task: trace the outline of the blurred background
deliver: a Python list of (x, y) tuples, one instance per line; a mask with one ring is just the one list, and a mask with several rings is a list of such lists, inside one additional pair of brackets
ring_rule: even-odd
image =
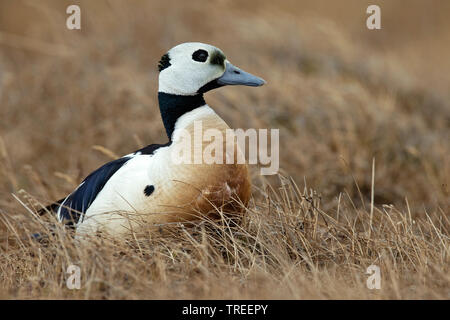
[[(335, 1), (244, 1), (226, 0), (204, 1), (49, 1), (0, 0), (0, 208), (10, 212), (20, 207), (10, 195), (22, 188), (44, 202), (59, 199), (71, 192), (85, 176), (115, 155), (122, 156), (150, 143), (164, 143), (166, 139), (157, 104), (157, 65), (160, 58), (168, 49), (182, 42), (199, 41), (220, 47), (234, 64), (265, 79), (268, 85), (258, 89), (238, 87), (215, 90), (206, 95), (206, 100), (232, 128), (280, 128), (280, 174), (294, 178), (298, 184), (315, 190), (323, 197), (322, 206), (326, 209), (335, 208), (339, 194), (349, 195), (357, 207), (370, 198), (372, 158), (376, 161), (375, 184), (375, 203), (405, 206), (406, 197), (415, 215), (431, 208), (441, 207), (448, 213), (450, 160), (450, 96), (450, 2), (445, 0)], [(71, 3), (81, 6), (81, 30), (68, 30), (66, 9)], [(368, 30), (366, 9), (371, 3), (381, 6), (381, 30)], [(259, 187), (265, 182), (256, 169), (252, 171), (254, 184)], [(274, 184), (280, 183), (276, 176), (267, 180)]]

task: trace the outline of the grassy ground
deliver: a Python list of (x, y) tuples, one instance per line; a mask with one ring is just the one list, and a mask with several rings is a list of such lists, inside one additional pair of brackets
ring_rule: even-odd
[[(449, 248), (450, 104), (450, 59), (449, 1), (410, 1), (406, 9), (401, 1), (378, 1), (382, 10), (382, 31), (368, 31), (365, 26), (366, 1), (281, 1), (190, 1), (185, 3), (170, 1), (77, 1), (82, 9), (82, 31), (69, 31), (65, 27), (67, 1), (0, 1), (0, 298), (301, 298), (450, 299)], [(157, 106), (157, 61), (168, 48), (185, 41), (200, 41), (219, 46), (234, 64), (269, 81), (263, 88), (223, 88), (207, 94), (206, 101), (234, 128), (280, 128), (280, 176), (262, 178), (253, 167), (253, 198), (240, 225), (232, 225), (226, 218), (189, 225), (164, 226), (127, 240), (95, 238), (87, 243), (76, 243), (60, 231), (46, 248), (28, 239), (31, 232), (48, 232), (46, 224), (32, 216), (36, 209), (71, 192), (88, 173), (110, 159), (112, 154), (123, 155), (149, 143), (166, 142)], [(82, 290), (67, 290), (65, 269), (72, 263), (81, 266)], [(381, 290), (368, 290), (366, 268), (373, 263), (381, 268)]]

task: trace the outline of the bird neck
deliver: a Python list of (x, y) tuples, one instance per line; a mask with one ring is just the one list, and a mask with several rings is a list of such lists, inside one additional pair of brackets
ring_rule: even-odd
[(202, 94), (201, 93), (191, 96), (178, 95), (158, 92), (158, 96), (159, 104), (161, 115), (166, 132), (170, 142), (174, 130), (176, 121), (184, 114), (193, 110), (206, 104)]

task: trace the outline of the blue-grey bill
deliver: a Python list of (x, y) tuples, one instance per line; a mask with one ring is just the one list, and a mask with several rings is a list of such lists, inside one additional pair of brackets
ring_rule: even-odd
[(217, 82), (222, 85), (235, 85), (256, 86), (261, 86), (266, 83), (263, 79), (246, 72), (233, 65), (227, 61), (225, 71), (221, 77), (217, 79)]

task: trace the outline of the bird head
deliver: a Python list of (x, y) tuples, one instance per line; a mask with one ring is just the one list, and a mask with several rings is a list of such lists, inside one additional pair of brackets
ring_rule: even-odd
[(220, 49), (210, 45), (197, 42), (189, 42), (180, 44), (169, 50), (161, 59), (159, 63), (159, 92), (177, 95), (194, 95), (205, 92), (220, 87), (228, 85), (260, 86), (264, 84), (264, 80), (240, 69), (229, 62), (224, 54)]

